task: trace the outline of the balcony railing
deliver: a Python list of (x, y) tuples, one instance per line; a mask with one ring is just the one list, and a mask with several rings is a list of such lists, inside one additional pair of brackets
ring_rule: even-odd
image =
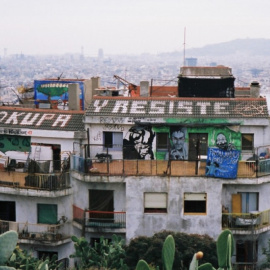
[[(1, 168), (0, 177), (0, 186), (4, 186), (20, 188), (31, 188), (43, 190), (58, 190), (65, 189), (70, 187), (69, 162), (69, 160), (62, 161), (53, 161), (49, 160), (43, 161), (35, 161), (31, 160), (27, 165), (25, 161), (16, 160), (13, 162), (9, 161), (9, 165)], [(53, 170), (59, 167), (54, 164), (57, 162), (61, 165), (59, 170)], [(12, 162), (12, 166), (10, 165)]]
[(110, 229), (126, 228), (126, 212), (121, 211), (117, 212), (101, 211), (93, 211), (80, 209), (80, 208), (74, 205), (73, 206), (73, 220), (77, 222), (86, 227), (97, 228), (112, 228)]
[(261, 212), (259, 211), (255, 211), (251, 213), (222, 213), (222, 228), (225, 229), (227, 228), (231, 230), (238, 231), (251, 231), (259, 233), (268, 230), (270, 230), (270, 209)]
[[(158, 175), (185, 176), (205, 176), (206, 168), (206, 160), (191, 161), (177, 160), (173, 160), (169, 161), (165, 160), (134, 160), (112, 159), (108, 159), (104, 161), (100, 161), (99, 159), (93, 159), (80, 157), (73, 155), (72, 158), (72, 169), (85, 174), (98, 175), (149, 175), (153, 176)], [(238, 170), (237, 177), (252, 178), (256, 177), (256, 161), (239, 161), (238, 166)], [(269, 165), (270, 168), (270, 162)]]
[(65, 239), (70, 238), (70, 235), (68, 223), (62, 224), (32, 224), (27, 222), (25, 223), (0, 220), (0, 233), (3, 233), (10, 230), (14, 230), (14, 231), (18, 232), (19, 239), (33, 240), (38, 241), (57, 241)]
[(29, 188), (41, 190), (47, 190), (52, 191), (65, 189), (70, 187), (70, 176), (69, 172), (61, 173), (55, 173), (41, 174), (43, 173), (32, 174), (20, 172), (11, 172), (1, 171), (0, 176), (0, 186), (6, 187), (10, 187), (23, 188), (29, 189)]

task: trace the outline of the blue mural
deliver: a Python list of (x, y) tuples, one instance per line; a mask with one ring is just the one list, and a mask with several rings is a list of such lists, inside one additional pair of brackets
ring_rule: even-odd
[[(35, 104), (39, 104), (37, 103), (43, 100), (54, 100), (58, 101), (59, 100), (63, 100), (67, 101), (68, 99), (68, 84), (73, 83), (78, 83), (81, 91), (80, 94), (80, 100), (83, 101), (84, 99), (84, 83), (81, 81), (63, 80), (59, 81), (55, 80), (35, 80), (34, 83), (34, 92)], [(84, 103), (85, 102), (82, 102), (82, 107)]]
[(234, 179), (237, 177), (238, 163), (238, 162), (240, 155), (240, 151), (238, 150), (226, 150), (219, 148), (208, 148), (207, 160), (206, 167), (206, 176), (221, 178)]

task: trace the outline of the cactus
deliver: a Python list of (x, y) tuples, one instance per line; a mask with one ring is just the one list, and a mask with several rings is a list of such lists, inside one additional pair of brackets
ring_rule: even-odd
[(234, 240), (232, 235), (230, 231), (228, 230), (224, 230), (219, 236), (217, 242), (217, 251), (218, 259), (219, 269), (224, 268), (232, 270), (231, 261), (231, 257), (234, 251)]
[(0, 235), (0, 270), (10, 270), (14, 269), (15, 270), (15, 268), (6, 266), (4, 265), (8, 260), (11, 256), (13, 252), (16, 247), (18, 239), (18, 235), (16, 231), (9, 231)]
[(143, 260), (139, 260), (138, 264), (137, 262), (136, 270), (150, 270), (150, 268), (147, 263)]
[(165, 240), (164, 245), (163, 243), (162, 254), (162, 259), (165, 270), (171, 270), (173, 265), (175, 252), (175, 242), (173, 237), (171, 236), (173, 235), (169, 235)]

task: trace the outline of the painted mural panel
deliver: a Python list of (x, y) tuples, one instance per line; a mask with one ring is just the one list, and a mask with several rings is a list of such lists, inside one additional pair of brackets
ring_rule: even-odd
[(186, 141), (187, 133), (187, 128), (183, 127), (170, 127), (170, 147), (167, 152), (165, 158), (167, 160), (188, 160), (188, 145)]
[(12, 151), (29, 152), (31, 147), (31, 137), (23, 136), (18, 136), (4, 135), (0, 135), (0, 151), (4, 153), (8, 151)]
[[(38, 81), (40, 80), (35, 80), (34, 83), (34, 93), (35, 97), (34, 97), (36, 102), (39, 102), (43, 100), (53, 100), (57, 101), (59, 100), (64, 101), (68, 101), (68, 84), (72, 83), (76, 83), (73, 81), (68, 81), (44, 80)], [(79, 84), (80, 91), (81, 89), (80, 95), (80, 99), (83, 107), (83, 102), (82, 102), (84, 98), (83, 96), (84, 86), (83, 82), (75, 82)]]
[(227, 132), (229, 131), (224, 129), (224, 133), (220, 132), (216, 133), (216, 147), (209, 147), (208, 150), (207, 159), (206, 172), (206, 176), (221, 178), (228, 178), (233, 179), (237, 177), (238, 162), (240, 157), (240, 151), (236, 149), (235, 145), (232, 142), (228, 141), (227, 137), (232, 137), (232, 132)]
[(208, 148), (207, 160), (206, 171), (206, 176), (221, 178), (226, 178), (233, 179), (237, 177), (238, 163), (240, 154), (240, 150), (226, 150), (219, 148)]
[(144, 127), (139, 126), (135, 126), (131, 128), (130, 128), (125, 137), (123, 141), (123, 155), (124, 159), (142, 159), (147, 160), (154, 159), (153, 146), (153, 141), (155, 137), (155, 133), (150, 126)]

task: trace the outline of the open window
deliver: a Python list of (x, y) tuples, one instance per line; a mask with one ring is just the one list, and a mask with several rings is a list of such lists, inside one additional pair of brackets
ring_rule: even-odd
[(206, 214), (207, 212), (207, 194), (205, 193), (184, 193), (184, 214)]
[(16, 221), (16, 211), (15, 202), (13, 201), (0, 201), (0, 220), (11, 221)]
[(167, 193), (158, 193), (152, 192), (150, 193), (144, 193), (144, 212), (147, 213), (167, 213)]
[(121, 132), (103, 132), (103, 144), (105, 148), (109, 148), (113, 150), (122, 150), (123, 142), (123, 133)]
[(257, 261), (258, 246), (258, 242), (257, 240), (251, 241), (237, 240), (236, 243), (236, 262), (241, 263), (256, 263)]
[(259, 197), (259, 193), (255, 192), (240, 192), (236, 194), (232, 194), (232, 212), (235, 213), (249, 213), (253, 211), (258, 211), (259, 207), (258, 205)]
[(169, 147), (169, 134), (167, 133), (156, 133), (156, 147), (157, 151), (168, 151)]
[(89, 208), (90, 212), (89, 216), (90, 222), (103, 223), (113, 223), (114, 221), (114, 191), (112, 190), (100, 190), (93, 189), (89, 190)]
[(189, 160), (205, 159), (207, 158), (208, 140), (208, 134), (206, 133), (189, 133)]
[(253, 151), (254, 145), (254, 134), (244, 134), (243, 132), (242, 137), (242, 150), (245, 151)]

